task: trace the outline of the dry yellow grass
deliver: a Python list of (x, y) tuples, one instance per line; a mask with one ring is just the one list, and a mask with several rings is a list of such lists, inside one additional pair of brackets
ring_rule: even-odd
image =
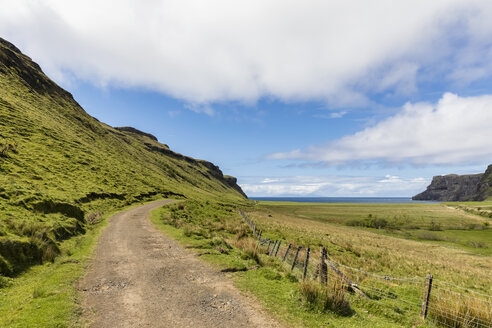
[(491, 327), (492, 323), (492, 298), (487, 299), (482, 297), (476, 297), (479, 295), (466, 295), (459, 293), (439, 289), (434, 291), (434, 296), (431, 300), (431, 304), (429, 310), (429, 315), (430, 319), (445, 326), (459, 328)]
[[(469, 328), (474, 327), (489, 327), (492, 322), (492, 298), (485, 296), (492, 294), (490, 275), (492, 271), (492, 257), (476, 254), (458, 246), (404, 239), (357, 227), (345, 226), (307, 217), (294, 212), (290, 213), (283, 208), (277, 213), (272, 205), (266, 210), (260, 207), (246, 213), (264, 233), (264, 238), (281, 239), (285, 242), (280, 250), (280, 258), (290, 242), (295, 250), (298, 245), (311, 248), (310, 267), (308, 267), (308, 276), (313, 277), (313, 269), (320, 260), (319, 245), (328, 248), (329, 259), (367, 295), (367, 299), (372, 302), (376, 301), (379, 305), (418, 315), (420, 311), (424, 289), (425, 276), (430, 272), (435, 278), (429, 306), (429, 319), (443, 327)], [(329, 308), (334, 298), (343, 299), (345, 293), (337, 294), (337, 290), (326, 288), (325, 294), (319, 288), (319, 284), (311, 281), (300, 282), (300, 293), (307, 304), (324, 309), (320, 304), (327, 300)], [(331, 272), (329, 283), (341, 281), (340, 277)], [(305, 253), (304, 248), (299, 257), (301, 269)], [(479, 222), (484, 219), (473, 217)], [(465, 216), (470, 219), (468, 212)], [(285, 262), (291, 263), (292, 259)], [(335, 306), (332, 311), (337, 311)]]
[(352, 314), (352, 310), (345, 296), (347, 290), (346, 286), (341, 279), (330, 279), (329, 284), (325, 286), (313, 281), (303, 281), (299, 283), (299, 289), (301, 297), (308, 307), (312, 308), (316, 308), (322, 311), (330, 311), (338, 314), (347, 316)]
[[(490, 281), (490, 272), (492, 272), (492, 256), (480, 256), (459, 248), (454, 248), (444, 245), (404, 239), (384, 235), (357, 228), (330, 224), (283, 213), (275, 213), (271, 217), (265, 212), (261, 210), (247, 212), (248, 217), (254, 221), (260, 229), (271, 234), (273, 239), (279, 238), (316, 249), (316, 246), (323, 245), (329, 248), (329, 256), (339, 263), (371, 272), (399, 277), (425, 277), (429, 272), (440, 279), (468, 288), (474, 289), (490, 295), (492, 291), (492, 285)], [(312, 252), (313, 259), (317, 257), (317, 252)]]

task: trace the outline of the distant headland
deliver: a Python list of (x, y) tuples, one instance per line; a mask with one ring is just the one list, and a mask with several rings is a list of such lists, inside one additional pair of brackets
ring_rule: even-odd
[(489, 165), (485, 173), (468, 175), (460, 175), (452, 174), (441, 176), (434, 176), (432, 181), (425, 191), (412, 197), (413, 200), (451, 201), (483, 201), (492, 196), (492, 165)]

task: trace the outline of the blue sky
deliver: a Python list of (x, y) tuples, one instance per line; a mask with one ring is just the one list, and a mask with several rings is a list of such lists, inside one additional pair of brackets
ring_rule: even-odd
[(250, 1), (246, 2), (212, 1), (205, 6), (199, 0), (141, 2), (134, 0), (121, 1), (116, 8), (109, 0), (78, 2), (57, 0), (32, 2), (0, 0), (0, 35), (12, 42), (41, 65), (46, 73), (70, 92), (89, 114), (113, 126), (132, 126), (153, 134), (177, 152), (214, 162), (227, 174), (234, 175), (249, 196), (410, 196), (424, 189), (434, 175), (452, 173), (479, 173), (492, 163), (492, 130), (489, 126), (492, 118), (492, 5), (485, 1), (373, 1), (370, 5), (365, 1)]

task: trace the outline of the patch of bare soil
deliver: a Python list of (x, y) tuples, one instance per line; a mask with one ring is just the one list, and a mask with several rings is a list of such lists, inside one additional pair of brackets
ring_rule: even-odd
[(156, 229), (148, 219), (149, 211), (172, 201), (163, 200), (133, 208), (112, 217), (108, 226), (100, 238), (93, 261), (86, 275), (79, 283), (79, 289), (83, 295), (82, 305), (84, 322), (91, 327), (279, 327), (281, 326), (266, 315), (248, 298), (241, 295), (223, 273), (213, 269), (196, 256)]

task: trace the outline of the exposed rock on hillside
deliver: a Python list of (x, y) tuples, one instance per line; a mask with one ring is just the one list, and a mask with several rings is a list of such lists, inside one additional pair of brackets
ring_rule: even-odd
[(145, 136), (155, 141), (158, 141), (158, 139), (153, 135), (149, 133), (144, 132), (132, 127), (116, 127), (114, 128), (120, 131), (124, 131), (134, 133), (140, 135)]
[(245, 197), (247, 197), (247, 196), (240, 187), (237, 183), (237, 178), (228, 175), (224, 175), (224, 178), (228, 185), (230, 186), (241, 194)]
[(484, 174), (465, 175), (459, 175), (453, 174), (442, 176), (435, 176), (430, 184), (425, 191), (411, 198), (417, 200), (448, 201), (481, 201), (486, 199), (491, 195), (492, 179), (492, 165), (490, 165)]

